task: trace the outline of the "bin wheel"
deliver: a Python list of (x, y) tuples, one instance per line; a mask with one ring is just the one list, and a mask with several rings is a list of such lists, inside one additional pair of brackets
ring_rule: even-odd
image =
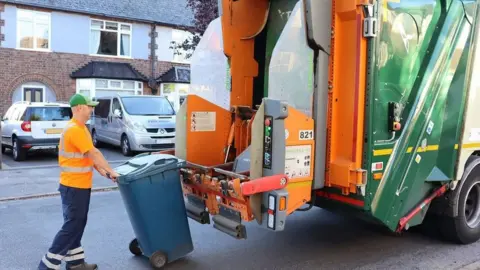
[(130, 243), (129, 245), (129, 249), (132, 254), (136, 256), (138, 256), (142, 255), (142, 251), (139, 246), (138, 240), (137, 239), (133, 239)]
[(151, 266), (155, 269), (161, 269), (166, 265), (167, 261), (167, 255), (164, 253), (159, 251), (155, 251), (150, 258), (150, 262)]

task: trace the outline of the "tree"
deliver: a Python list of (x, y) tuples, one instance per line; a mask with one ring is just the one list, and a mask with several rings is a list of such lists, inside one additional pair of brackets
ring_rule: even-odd
[(192, 28), (188, 28), (184, 27), (180, 29), (188, 31), (192, 34), (190, 37), (179, 43), (172, 41), (170, 48), (174, 50), (174, 54), (182, 55), (184, 52), (187, 59), (191, 57), (202, 36), (206, 30), (210, 22), (218, 17), (218, 0), (187, 0), (187, 8), (189, 8), (193, 11), (194, 15), (194, 19), (192, 20), (193, 26)]

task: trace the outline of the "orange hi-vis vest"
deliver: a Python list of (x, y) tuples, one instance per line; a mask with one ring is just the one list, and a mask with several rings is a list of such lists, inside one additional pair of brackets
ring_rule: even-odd
[(93, 171), (94, 167), (93, 160), (85, 155), (89, 150), (93, 149), (93, 143), (89, 132), (86, 126), (78, 123), (73, 118), (65, 128), (60, 138), (58, 158), (59, 158), (59, 164), (61, 173), (60, 178), (60, 183), (65, 186), (84, 189), (90, 189), (92, 186)]

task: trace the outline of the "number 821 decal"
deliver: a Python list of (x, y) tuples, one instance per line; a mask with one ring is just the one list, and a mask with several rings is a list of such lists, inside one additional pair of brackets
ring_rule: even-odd
[(299, 133), (299, 140), (313, 140), (314, 138), (314, 134), (313, 130), (300, 130)]

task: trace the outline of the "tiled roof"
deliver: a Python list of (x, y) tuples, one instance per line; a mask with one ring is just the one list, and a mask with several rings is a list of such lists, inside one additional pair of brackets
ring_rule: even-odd
[(120, 18), (138, 21), (153, 22), (164, 25), (177, 26), (192, 26), (193, 13), (191, 9), (186, 6), (187, 0), (104, 0), (100, 1), (96, 0), (0, 0), (2, 2), (16, 4), (20, 4), (37, 7), (41, 7), (56, 10), (84, 13), (114, 18)]
[(96, 78), (113, 79), (126, 80), (147, 81), (146, 75), (145, 76), (130, 65), (131, 64), (125, 63), (105, 62), (99, 61), (93, 61), (71, 73), (71, 78)]

